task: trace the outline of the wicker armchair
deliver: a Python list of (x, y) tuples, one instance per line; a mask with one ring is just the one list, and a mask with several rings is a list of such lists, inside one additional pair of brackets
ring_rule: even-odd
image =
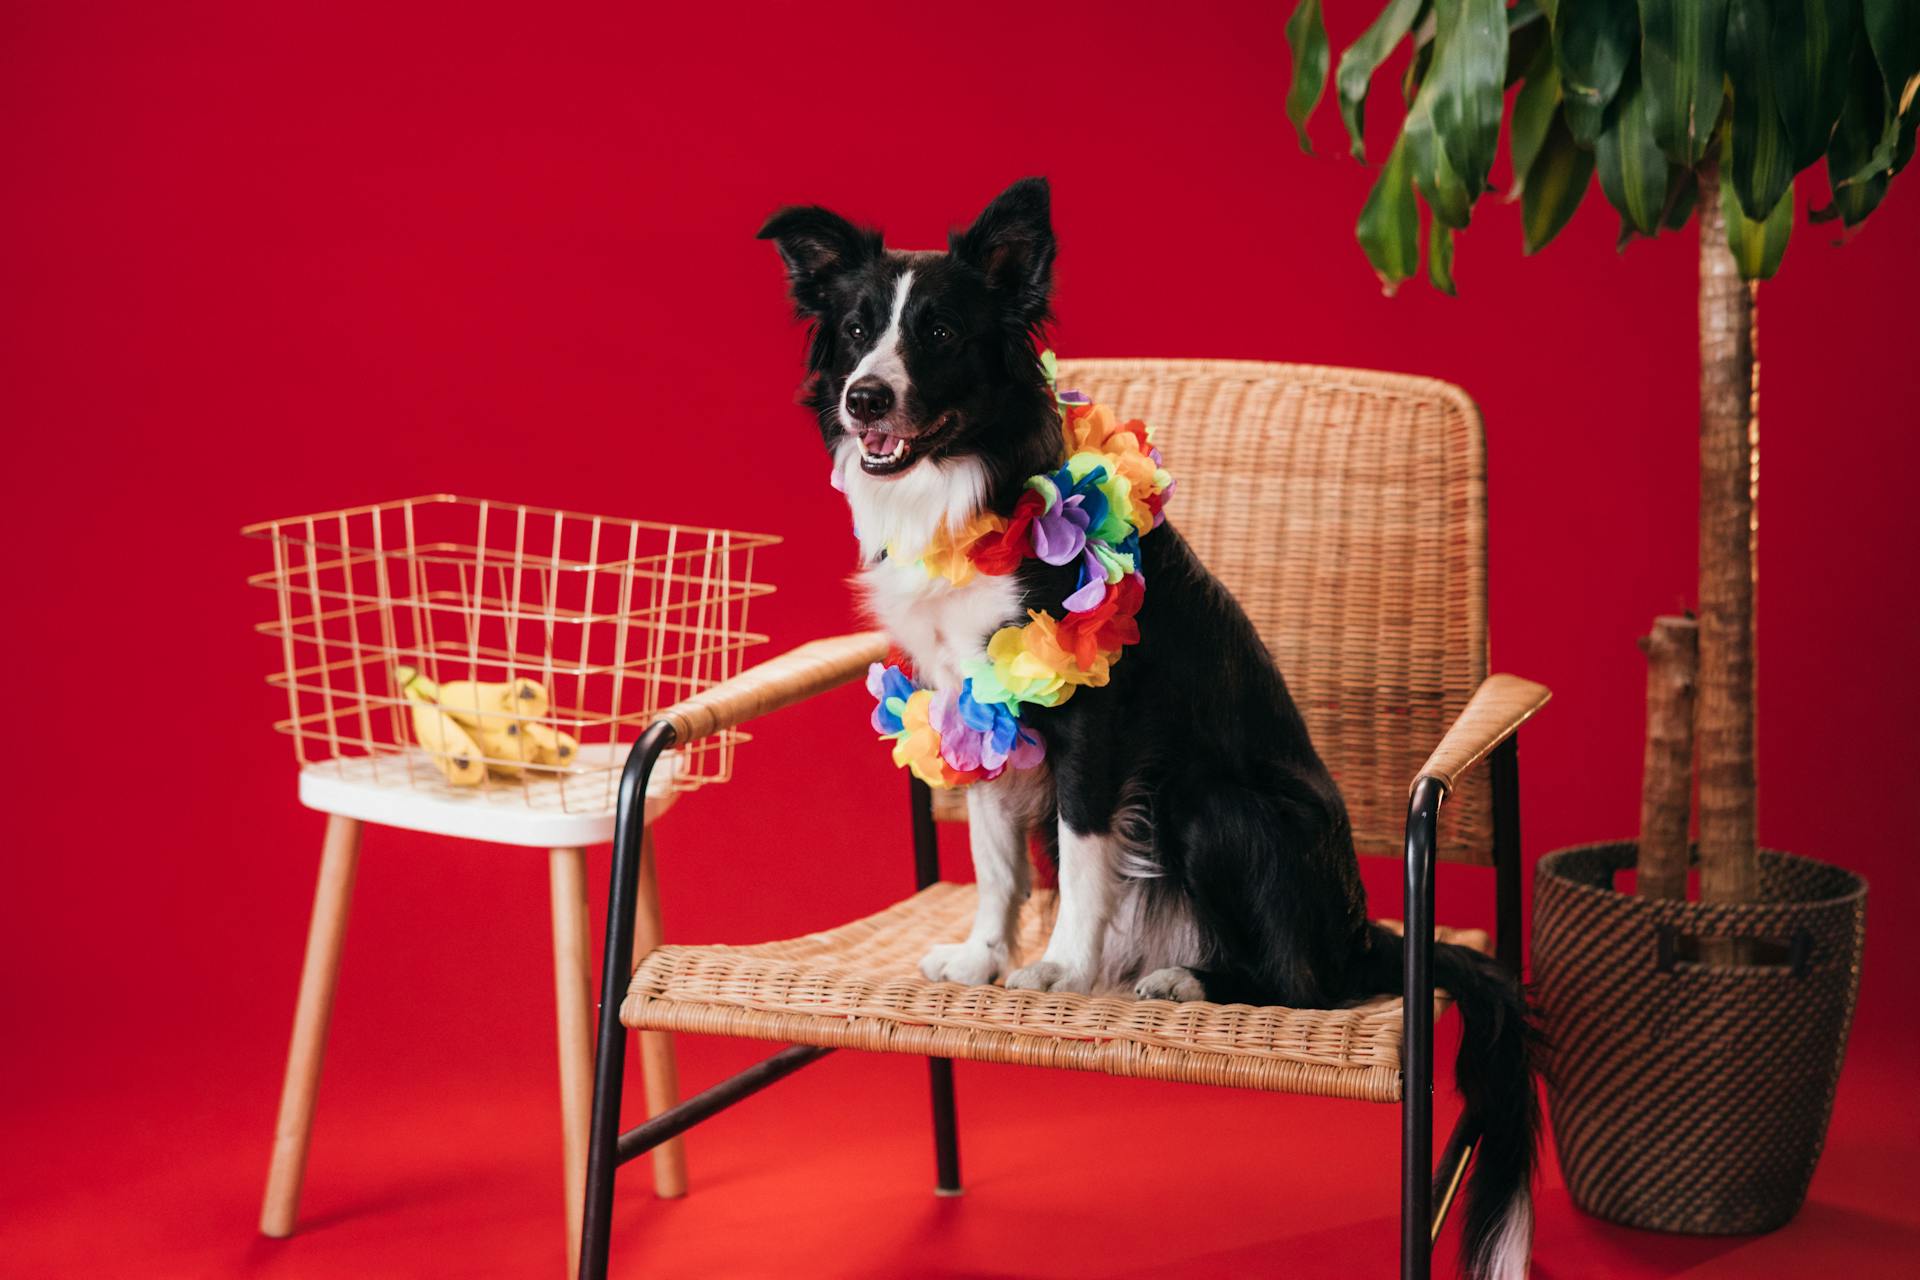
[[(1062, 363), (1062, 382), (1153, 426), (1181, 483), (1174, 519), (1200, 555), (1237, 595), (1281, 665), (1321, 753), (1343, 788), (1360, 852), (1404, 856), (1408, 934), (1432, 939), (1435, 858), (1497, 866), (1497, 955), (1519, 968), (1519, 819), (1515, 730), (1549, 698), (1544, 686), (1487, 671), (1483, 438), (1479, 412), (1460, 390), (1433, 380), (1348, 370), (1233, 361), (1090, 360)], [(1426, 1277), (1432, 1244), (1472, 1153), (1474, 1134), (1455, 1131), (1434, 1174), (1431, 1142), (1433, 992), (1430, 946), (1407, 948), (1405, 1000), (1384, 997), (1350, 1009), (1302, 1010), (1093, 997), (927, 982), (916, 965), (930, 944), (963, 938), (973, 914), (973, 886), (938, 881), (935, 822), (965, 809), (912, 783), (912, 831), (921, 892), (875, 915), (820, 934), (756, 946), (655, 946), (634, 965), (631, 922), (653, 880), (641, 857), (645, 779), (660, 752), (859, 678), (887, 647), (877, 631), (814, 641), (662, 713), (632, 753), (624, 782), (611, 885), (580, 1275), (605, 1276), (616, 1168), (837, 1047), (929, 1056), (933, 1094), (938, 1191), (959, 1190), (951, 1059), (978, 1059), (1402, 1104), (1402, 1275)], [(618, 1122), (627, 1030), (726, 1034), (788, 1043), (767, 1061), (622, 1133)], [(1029, 957), (1044, 945), (1050, 902), (1037, 893), (1025, 912), (1020, 943)]]

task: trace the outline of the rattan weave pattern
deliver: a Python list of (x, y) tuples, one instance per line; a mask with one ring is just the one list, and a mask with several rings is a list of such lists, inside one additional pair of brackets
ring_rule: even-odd
[[(1694, 1233), (1739, 1234), (1771, 1230), (1790, 1219), (1804, 1200), (1826, 1133), (1858, 991), (1866, 912), (1866, 883), (1844, 869), (1773, 851), (1761, 851), (1761, 901), (1734, 904), (1646, 898), (1617, 892), (1613, 878), (1634, 863), (1632, 844), (1600, 844), (1555, 851), (1537, 866), (1532, 950), (1537, 998), (1546, 1014), (1550, 1051), (1547, 1078), (1554, 1144), (1574, 1202), (1589, 1213), (1639, 1228)], [(1705, 965), (1660, 959), (1662, 935), (1740, 937), (1801, 946), (1799, 964)]]
[[(620, 1013), (626, 1025), (645, 1029), (710, 1033), (807, 1044), (1091, 1070), (1110, 1074), (1390, 1102), (1400, 1099), (1401, 1006), (1398, 998), (1380, 998), (1351, 1009), (1313, 1010), (1056, 994), (928, 981), (918, 973), (918, 962), (932, 944), (965, 938), (974, 913), (975, 886), (942, 882), (863, 920), (796, 939), (748, 946), (664, 946), (643, 957)], [(1018, 964), (1039, 956), (1050, 928), (1053, 896), (1040, 892), (1022, 912)]]
[[(1178, 484), (1169, 516), (1210, 569), (1229, 586), (1275, 655), (1321, 755), (1342, 787), (1360, 851), (1396, 855), (1402, 850), (1408, 785), (1487, 673), (1484, 452), (1481, 416), (1462, 390), (1433, 379), (1357, 370), (1231, 360), (1089, 359), (1061, 361), (1060, 380), (1123, 415), (1151, 423)], [(1450, 793), (1441, 815), (1439, 855), (1456, 861), (1491, 862), (1491, 808), (1484, 774), (1475, 770)]]

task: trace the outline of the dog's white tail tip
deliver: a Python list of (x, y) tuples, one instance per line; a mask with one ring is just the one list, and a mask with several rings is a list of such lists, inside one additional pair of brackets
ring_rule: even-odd
[(1483, 1280), (1527, 1280), (1530, 1266), (1534, 1219), (1530, 1190), (1523, 1188), (1508, 1204), (1499, 1227), (1473, 1268), (1473, 1274)]

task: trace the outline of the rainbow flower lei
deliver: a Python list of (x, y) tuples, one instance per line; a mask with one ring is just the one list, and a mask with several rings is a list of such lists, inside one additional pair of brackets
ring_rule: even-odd
[(1124, 648), (1140, 638), (1136, 617), (1144, 598), (1139, 539), (1164, 521), (1163, 506), (1174, 484), (1144, 422), (1124, 421), (1078, 392), (1058, 390), (1055, 355), (1047, 350), (1040, 361), (1061, 411), (1067, 454), (1060, 468), (1030, 477), (1010, 516), (979, 512), (960, 531), (943, 529), (919, 559), (926, 572), (959, 587), (978, 574), (1007, 575), (1030, 557), (1058, 566), (1079, 563), (1078, 585), (1063, 601), (1062, 615), (1030, 609), (1028, 622), (1001, 627), (987, 642), (985, 657), (968, 665), (959, 691), (921, 688), (903, 657), (871, 665), (866, 686), (877, 700), (870, 723), (893, 747), (893, 759), (932, 786), (959, 786), (1041, 763), (1045, 742), (1021, 718), (1023, 707), (1058, 707), (1083, 686), (1104, 687)]

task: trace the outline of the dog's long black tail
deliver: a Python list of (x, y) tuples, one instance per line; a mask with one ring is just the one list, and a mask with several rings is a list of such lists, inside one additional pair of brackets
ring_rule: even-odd
[[(1457, 1088), (1464, 1099), (1467, 1135), (1478, 1143), (1465, 1191), (1462, 1249), (1467, 1274), (1475, 1280), (1521, 1280), (1527, 1273), (1533, 1218), (1531, 1190), (1540, 1118), (1535, 1079), (1538, 1033), (1518, 980), (1489, 956), (1465, 947), (1436, 942), (1433, 966), (1436, 986), (1449, 992), (1461, 1011), (1463, 1027), (1455, 1068)], [(1394, 932), (1372, 925), (1366, 970), (1369, 992), (1402, 993), (1404, 940)]]

